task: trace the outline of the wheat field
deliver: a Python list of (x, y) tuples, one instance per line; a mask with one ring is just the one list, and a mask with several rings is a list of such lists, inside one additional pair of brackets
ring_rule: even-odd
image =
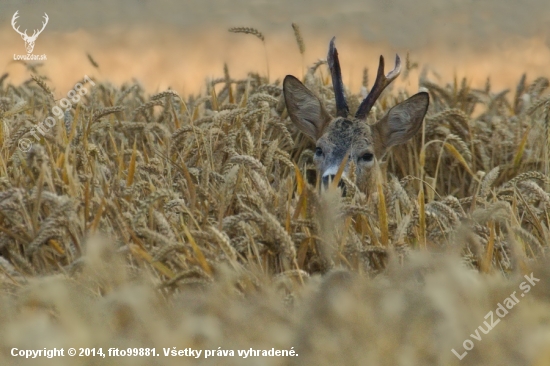
[[(151, 95), (138, 83), (113, 84), (93, 77), (84, 94), (39, 141), (35, 141), (36, 128), (56, 105), (49, 81), (28, 63), (28, 82), (13, 86), (6, 75), (0, 78), (0, 365), (550, 365), (550, 273), (546, 258), (549, 239), (550, 96), (548, 78), (522, 79), (504, 91), (492, 89), (489, 78), (484, 89), (472, 89), (468, 79), (437, 82), (429, 68), (417, 64), (408, 56), (402, 79), (410, 78), (412, 69), (421, 70), (418, 84), (430, 93), (430, 106), (421, 134), (406, 145), (396, 147), (377, 165), (374, 182), (366, 190), (356, 187), (353, 175), (343, 179), (345, 189), (319, 190), (312, 162), (314, 145), (291, 125), (283, 101), (281, 80), (270, 80), (267, 57), (264, 74), (251, 72), (246, 79), (234, 79), (227, 65), (218, 79), (207, 79), (203, 95), (180, 95), (171, 89)], [(102, 348), (155, 348), (159, 357), (84, 356), (28, 359), (11, 355), (14, 350), (68, 348)], [(304, 68), (304, 84), (319, 95), (334, 116), (334, 97), (324, 60)], [(526, 277), (538, 279), (489, 333), (487, 315), (526, 284)], [(369, 116), (370, 124), (409, 95), (409, 90), (394, 88), (384, 93)], [(202, 357), (164, 356), (164, 349), (202, 350)], [(292, 356), (261, 356), (262, 350), (292, 350)], [(365, 95), (347, 92), (352, 113)], [(233, 28), (233, 32), (248, 33), (264, 42), (263, 34), (252, 28)], [(365, 69), (362, 93), (371, 86), (373, 72)], [(28, 152), (19, 149), (22, 138), (34, 142)], [(300, 53), (305, 49), (299, 28), (294, 25)]]

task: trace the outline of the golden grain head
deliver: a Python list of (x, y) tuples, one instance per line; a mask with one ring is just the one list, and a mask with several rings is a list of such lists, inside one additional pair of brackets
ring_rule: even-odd
[(303, 55), (305, 52), (305, 44), (299, 27), (296, 23), (292, 23), (292, 26), (297, 44), (299, 48), (300, 53)]
[(237, 33), (250, 34), (255, 36), (258, 38), (263, 42), (265, 41), (265, 37), (264, 36), (261, 32), (254, 28), (250, 27), (232, 27), (227, 30), (232, 33)]

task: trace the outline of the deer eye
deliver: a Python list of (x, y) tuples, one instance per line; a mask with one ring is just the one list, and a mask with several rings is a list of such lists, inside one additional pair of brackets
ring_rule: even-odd
[(368, 162), (372, 161), (374, 156), (373, 155), (372, 153), (364, 153), (364, 154), (360, 156), (358, 160), (362, 162)]
[(317, 147), (315, 151), (315, 156), (318, 157), (322, 157), (324, 154), (321, 148), (319, 147)]

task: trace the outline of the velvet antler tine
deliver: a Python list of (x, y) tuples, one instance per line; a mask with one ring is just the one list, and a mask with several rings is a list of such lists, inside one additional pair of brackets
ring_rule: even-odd
[(349, 114), (349, 109), (345, 98), (340, 66), (337, 51), (334, 44), (335, 37), (334, 36), (330, 42), (328, 55), (327, 60), (331, 74), (333, 87), (335, 96), (336, 106), (337, 112), (337, 116), (343, 117), (347, 117)]
[(401, 62), (400, 57), (396, 55), (395, 65), (394, 69), (390, 71), (387, 75), (384, 75), (384, 59), (381, 55), (377, 75), (376, 80), (373, 87), (367, 96), (360, 105), (358, 109), (355, 117), (359, 119), (365, 119), (366, 117), (385, 88), (398, 77), (401, 71)]

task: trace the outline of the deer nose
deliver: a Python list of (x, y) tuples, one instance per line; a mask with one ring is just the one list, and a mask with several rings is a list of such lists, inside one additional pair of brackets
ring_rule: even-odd
[[(335, 180), (335, 175), (326, 175), (322, 177), (323, 188), (327, 189), (328, 188), (330, 183)], [(345, 190), (345, 186), (342, 180), (340, 180), (339, 184), (338, 182), (338, 187), (344, 190)]]
[(330, 183), (334, 180), (335, 176), (336, 175), (326, 175), (322, 177), (322, 181), (323, 185), (324, 188), (328, 188)]

